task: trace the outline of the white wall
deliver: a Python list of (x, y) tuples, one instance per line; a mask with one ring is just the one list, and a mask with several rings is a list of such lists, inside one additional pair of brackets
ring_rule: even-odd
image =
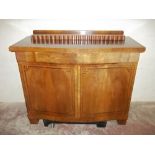
[(132, 101), (155, 101), (155, 20), (89, 20), (77, 20), (72, 20), (0, 20), (0, 102), (20, 102), (24, 101), (21, 83), (17, 65), (14, 53), (8, 52), (8, 47), (12, 44), (18, 41), (24, 37), (31, 34), (33, 29), (81, 29), (85, 30), (90, 29), (101, 29), (99, 30), (108, 29), (121, 29), (125, 31), (125, 34), (130, 36), (145, 46), (147, 50), (144, 54), (141, 54), (140, 61), (138, 66), (134, 88), (132, 97)]

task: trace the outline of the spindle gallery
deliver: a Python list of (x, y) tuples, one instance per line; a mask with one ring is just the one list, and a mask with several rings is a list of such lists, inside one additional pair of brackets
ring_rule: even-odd
[(25, 99), (27, 109), (27, 113), (30, 123), (37, 124), (40, 119), (42, 119), (45, 127), (52, 123), (53, 127), (55, 123), (93, 123), (97, 125), (97, 127), (105, 127), (108, 120), (116, 120), (120, 124), (126, 124), (128, 117), (133, 86), (140, 53), (145, 51), (145, 47), (140, 44), (128, 36), (125, 36), (123, 31), (101, 31), (59, 30), (34, 30), (32, 35), (27, 37), (13, 45), (9, 47), (9, 50), (15, 53), (20, 73)]

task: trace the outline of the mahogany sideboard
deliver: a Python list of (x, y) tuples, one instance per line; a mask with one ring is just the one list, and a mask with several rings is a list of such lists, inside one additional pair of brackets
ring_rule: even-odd
[(100, 127), (106, 126), (106, 121), (111, 120), (117, 120), (118, 124), (126, 124), (127, 121), (135, 75), (140, 53), (145, 51), (145, 47), (140, 44), (128, 36), (125, 36), (123, 31), (86, 31), (52, 30), (34, 30), (32, 35), (27, 37), (13, 45), (9, 47), (9, 50), (15, 53), (19, 68), (26, 104), (28, 116), (30, 123), (37, 124), (40, 119), (44, 119), (44, 125), (47, 126), (49, 122), (88, 123), (94, 122)]

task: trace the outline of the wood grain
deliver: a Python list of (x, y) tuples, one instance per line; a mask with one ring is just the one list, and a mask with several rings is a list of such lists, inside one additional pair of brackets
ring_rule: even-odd
[(101, 52), (95, 53), (97, 52), (88, 53), (80, 52), (80, 50), (76, 53), (57, 52), (49, 52), (43, 53), (45, 52), (16, 52), (16, 57), (18, 62), (30, 62), (43, 63), (47, 63), (66, 64), (88, 64), (107, 63), (113, 63), (130, 62), (137, 62), (139, 58), (139, 53), (121, 53), (123, 52), (117, 53), (113, 52), (105, 53)]
[(93, 115), (94, 117), (99, 114), (110, 112), (127, 111), (128, 106), (129, 102), (128, 97), (128, 93), (131, 82), (130, 82), (133, 77), (131, 77), (134, 69), (131, 65), (120, 65), (116, 64), (110, 65), (106, 64), (108, 65), (100, 65), (96, 66), (96, 65), (87, 66), (83, 66), (81, 70), (81, 100), (81, 111), (82, 115), (90, 116)]
[(81, 32), (85, 32), (85, 34), (114, 34), (123, 35), (124, 33), (124, 31), (120, 30), (96, 30), (98, 31), (90, 30), (33, 30), (33, 34), (81, 34)]
[(44, 65), (44, 66), (29, 65), (27, 69), (26, 71), (25, 69), (25, 75), (27, 82), (27, 86), (30, 98), (31, 110), (36, 111), (44, 111), (49, 112), (54, 115), (54, 114), (59, 115), (57, 114), (71, 115), (75, 115), (75, 106), (74, 108), (75, 102), (74, 73), (74, 68), (69, 66), (53, 66), (48, 66)]
[(125, 36), (124, 35), (108, 34), (104, 35), (94, 34), (90, 35), (74, 34), (42, 34), (36, 34), (31, 36), (31, 42), (34, 44), (66, 44), (70, 45), (71, 44), (99, 44), (123, 44), (125, 40)]
[(145, 47), (140, 44), (131, 38), (129, 37), (125, 37), (125, 41), (120, 43), (114, 44), (113, 43), (109, 44), (83, 44), (76, 44), (78, 45), (72, 44), (34, 44), (31, 41), (31, 36), (29, 36), (27, 37), (13, 45), (9, 47), (9, 50), (13, 52), (45, 52), (57, 52), (74, 53), (72, 54), (79, 52), (79, 50), (82, 52), (88, 53), (97, 52), (95, 53), (102, 52), (123, 52), (140, 53), (145, 51)]
[[(86, 122), (114, 120), (117, 120), (118, 124), (125, 124), (127, 120), (136, 71), (137, 66), (139, 59), (140, 53), (144, 51), (146, 48), (127, 36), (125, 42), (120, 44), (90, 45), (58, 45), (54, 44), (50, 45), (42, 44), (32, 44), (30, 36), (21, 41), (9, 47), (10, 51), (15, 52), (19, 68), (26, 104), (28, 116), (30, 123), (34, 124), (38, 123), (39, 119), (45, 119), (64, 122)], [(34, 30), (33, 34), (79, 34), (81, 31), (45, 30)], [(115, 34), (124, 35), (124, 31), (86, 31), (85, 34)], [(46, 36), (44, 41), (47, 42)]]

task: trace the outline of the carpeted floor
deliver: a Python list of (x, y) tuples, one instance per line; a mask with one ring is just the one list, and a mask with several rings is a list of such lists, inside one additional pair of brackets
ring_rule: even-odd
[(42, 121), (40, 120), (39, 124), (35, 125), (31, 125), (28, 120), (26, 115), (26, 111), (24, 103), (0, 103), (0, 134), (3, 135), (35, 135), (43, 135), (49, 134), (53, 135), (64, 134), (71, 135), (71, 134), (75, 135), (76, 134), (81, 135), (79, 134), (86, 135), (104, 135), (111, 134), (109, 135), (117, 134), (121, 135), (126, 134), (124, 135), (135, 134), (155, 134), (155, 103), (132, 103), (131, 106), (128, 120), (127, 125), (117, 125), (116, 121), (108, 121), (107, 126), (106, 128), (97, 128), (96, 125), (74, 124), (57, 124), (56, 123), (55, 128), (52, 128), (50, 124), (49, 127), (44, 127)]

